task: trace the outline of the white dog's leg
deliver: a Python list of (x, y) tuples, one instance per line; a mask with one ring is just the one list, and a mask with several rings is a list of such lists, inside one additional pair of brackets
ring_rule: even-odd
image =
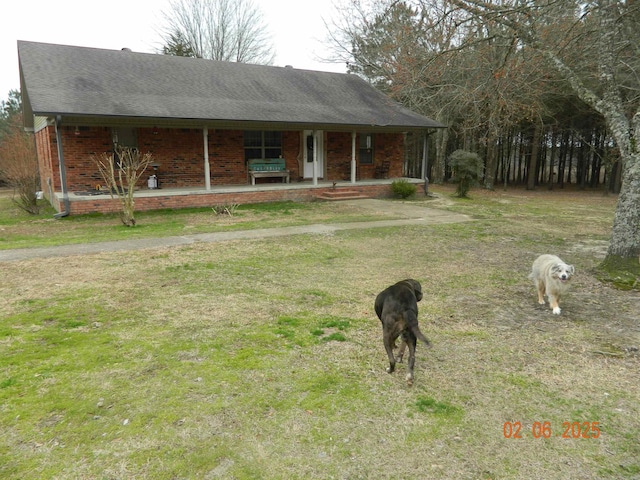
[(560, 315), (561, 313), (561, 309), (558, 302), (559, 300), (556, 296), (549, 294), (548, 294), (550, 306), (552, 308), (553, 314)]
[(542, 282), (538, 280), (536, 281), (536, 285), (538, 296), (538, 303), (544, 306), (545, 302), (544, 297), (546, 288), (543, 282)]

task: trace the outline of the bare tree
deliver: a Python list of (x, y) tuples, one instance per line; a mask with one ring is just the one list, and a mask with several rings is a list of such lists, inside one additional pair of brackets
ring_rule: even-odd
[(104, 153), (97, 157), (92, 157), (99, 170), (102, 177), (111, 194), (112, 198), (118, 197), (121, 203), (122, 210), (120, 216), (122, 223), (126, 226), (136, 226), (134, 193), (137, 182), (146, 169), (151, 164), (152, 158), (151, 153), (141, 154), (136, 148), (122, 147), (117, 146), (115, 153)]
[(509, 1), (497, 3), (479, 0), (450, 0), (457, 6), (470, 14), (473, 20), (489, 24), (497, 23), (504, 26), (520, 43), (538, 51), (554, 69), (562, 75), (579, 98), (603, 116), (620, 152), (623, 166), (622, 185), (616, 209), (610, 244), (606, 262), (629, 259), (637, 265), (640, 248), (640, 150), (637, 143), (640, 138), (640, 48), (640, 32), (637, 28), (640, 12), (638, 3), (613, 0), (596, 0), (584, 2), (558, 1), (523, 2)]
[[(455, 19), (445, 15), (445, 1), (433, 0), (424, 9), (419, 1), (375, 0), (344, 0), (336, 7), (337, 13), (328, 27), (330, 48), (333, 53), (333, 60), (346, 62), (351, 72), (362, 76), (378, 88), (410, 108), (435, 119), (446, 125), (451, 124), (463, 109), (460, 101), (450, 87), (453, 85), (449, 77), (455, 69), (451, 65), (452, 58), (443, 56), (440, 52), (450, 50), (455, 40)], [(434, 182), (441, 182), (444, 177), (448, 129), (437, 129), (435, 144), (436, 149)]]
[(36, 192), (40, 187), (40, 181), (33, 134), (24, 132), (21, 126), (21, 114), (13, 117), (13, 123), (7, 128), (5, 134), (0, 140), (0, 179), (6, 181), (8, 185), (14, 189), (13, 201), (22, 209), (31, 214), (38, 214), (40, 210), (37, 200)]
[(251, 0), (171, 0), (167, 11), (163, 12), (165, 22), (163, 37), (164, 44), (163, 53), (178, 54), (216, 60), (245, 63), (272, 64), (275, 56), (272, 42), (261, 11)]
[[(496, 23), (486, 28), (481, 22), (466, 22), (464, 12), (454, 11), (447, 0), (380, 0), (373, 2), (358, 0), (344, 0), (341, 23), (334, 24), (334, 51), (350, 55), (350, 70), (361, 75), (408, 107), (436, 119), (451, 128), (438, 130), (435, 135), (436, 155), (432, 181), (439, 182), (445, 179), (445, 166), (450, 135), (463, 139), (463, 149), (478, 148), (486, 160), (483, 185), (493, 189), (498, 162), (496, 145), (501, 134), (525, 118), (537, 118), (544, 109), (543, 94), (549, 91), (548, 75), (539, 68), (540, 58), (524, 55), (513, 35), (509, 35), (506, 28)], [(541, 80), (544, 74), (548, 78), (543, 87)]]
[[(598, 147), (604, 151), (615, 147), (619, 152), (622, 181), (606, 264), (633, 265), (637, 271), (640, 252), (640, 76), (640, 4), (636, 1), (594, 0), (343, 0), (343, 23), (333, 25), (334, 52), (349, 62), (350, 70), (363, 76), (405, 104), (452, 127), (439, 131), (437, 159), (441, 175), (445, 150), (451, 147), (451, 137), (456, 137), (457, 148), (482, 150), (486, 158), (485, 185), (491, 186), (500, 161), (505, 180), (508, 171), (496, 151), (515, 127), (522, 139), (536, 132), (528, 145), (532, 156), (519, 156), (518, 177), (523, 158), (531, 158), (523, 169), (530, 186), (545, 175), (552, 183), (554, 148), (547, 152), (548, 133), (561, 119), (575, 117), (564, 129), (581, 130), (586, 109), (592, 123), (604, 118), (607, 140)], [(575, 167), (583, 186), (587, 168), (578, 152)], [(564, 174), (566, 164), (558, 164), (558, 177)], [(567, 159), (567, 151), (558, 154)], [(544, 172), (547, 158), (549, 171)], [(571, 176), (570, 162), (567, 171)]]
[(10, 90), (9, 92), (7, 101), (3, 100), (0, 101), (0, 142), (4, 135), (10, 133), (13, 127), (21, 124), (22, 120), (22, 103), (20, 90)]

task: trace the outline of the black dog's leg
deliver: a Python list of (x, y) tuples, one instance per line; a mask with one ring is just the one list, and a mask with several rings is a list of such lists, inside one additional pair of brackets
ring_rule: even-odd
[(403, 358), (407, 344), (403, 337), (396, 359), (397, 364), (398, 363), (402, 363), (403, 359)]
[(406, 376), (407, 385), (412, 387), (414, 379), (414, 374), (415, 356), (417, 339), (415, 335), (411, 332), (407, 332), (404, 341), (409, 347), (409, 358), (407, 366), (408, 368), (408, 372)]
[(395, 340), (389, 332), (385, 330), (383, 333), (383, 341), (389, 360), (389, 366), (387, 369), (387, 373), (393, 373), (395, 369), (395, 364), (396, 362), (393, 353), (393, 347), (395, 343)]

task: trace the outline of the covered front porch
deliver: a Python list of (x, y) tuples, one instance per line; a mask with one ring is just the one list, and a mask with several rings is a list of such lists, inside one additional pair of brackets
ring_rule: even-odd
[[(136, 184), (136, 210), (191, 207), (282, 200), (306, 201), (331, 196), (331, 191), (348, 190), (370, 197), (390, 196), (390, 179), (419, 174), (405, 172), (403, 166), (409, 157), (406, 141), (410, 133), (424, 137), (422, 165), (426, 165), (427, 138), (432, 130), (446, 126), (406, 108), (355, 75), (157, 55), (31, 42), (18, 42), (25, 128), (34, 131), (43, 197), (49, 199), (61, 216), (91, 212), (109, 212), (119, 209), (118, 200), (91, 190), (104, 183), (95, 158), (125, 148), (152, 155), (160, 191), (147, 191), (147, 170)], [(283, 186), (264, 182), (276, 174), (292, 182)], [(420, 162), (416, 149), (410, 161)], [(278, 168), (268, 175), (275, 162)]]
[[(372, 179), (360, 180), (355, 183), (348, 181), (337, 182), (329, 181), (286, 183), (266, 183), (254, 185), (239, 185), (200, 187), (145, 189), (137, 189), (134, 194), (136, 211), (142, 211), (165, 209), (175, 209), (191, 207), (209, 207), (221, 205), (260, 203), (280, 201), (306, 201), (339, 200), (345, 198), (384, 198), (392, 196), (391, 183), (397, 179)], [(69, 192), (67, 198), (69, 214), (77, 215), (95, 212), (106, 213), (119, 212), (121, 208), (118, 198), (112, 198), (108, 192)], [(60, 192), (52, 192), (59, 211), (64, 211), (65, 195)], [(403, 178), (408, 182), (418, 185), (423, 183), (421, 179)]]

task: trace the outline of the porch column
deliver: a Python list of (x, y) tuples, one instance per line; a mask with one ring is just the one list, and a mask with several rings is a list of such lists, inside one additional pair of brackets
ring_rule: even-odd
[(313, 132), (313, 184), (314, 186), (318, 184), (318, 177), (317, 172), (318, 168), (317, 155), (317, 149), (318, 145), (317, 138), (317, 132), (315, 129)]
[(352, 133), (352, 149), (351, 170), (351, 183), (356, 183), (356, 133), (354, 130)]
[(203, 129), (204, 153), (204, 164), (205, 184), (205, 188), (207, 191), (211, 190), (210, 175), (209, 153), (208, 148), (208, 127), (204, 126)]
[(425, 132), (424, 138), (423, 151), (422, 166), (422, 170), (424, 182), (424, 191), (425, 195), (428, 195), (428, 186), (429, 180), (427, 175), (428, 167), (428, 141), (429, 133)]

